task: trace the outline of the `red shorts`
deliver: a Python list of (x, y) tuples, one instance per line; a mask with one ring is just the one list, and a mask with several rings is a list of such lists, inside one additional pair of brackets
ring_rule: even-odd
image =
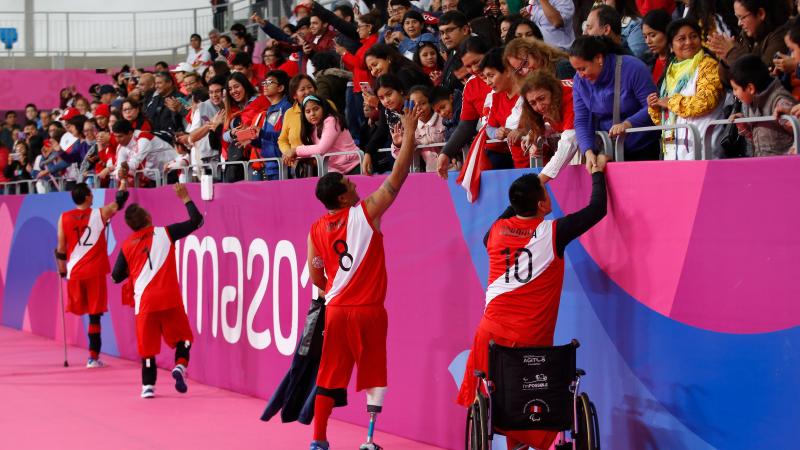
[(179, 341), (193, 341), (193, 336), (186, 313), (182, 307), (177, 307), (164, 310), (137, 314), (136, 319), (138, 353), (144, 358), (153, 357), (160, 353), (162, 336), (170, 348), (174, 348)]
[(67, 301), (66, 311), (79, 315), (87, 314), (101, 314), (108, 311), (107, 302), (107, 295), (106, 276), (105, 275), (84, 279), (69, 279), (67, 283), (68, 303)]
[[(514, 340), (503, 337), (489, 330), (496, 330), (495, 325), (483, 319), (477, 329), (472, 347), (467, 361), (463, 380), (458, 395), (457, 402), (464, 407), (469, 407), (475, 399), (477, 384), (477, 379), (474, 374), (474, 370), (480, 370), (488, 374), (488, 359), (489, 341), (494, 340), (496, 344), (508, 347), (552, 345), (552, 343), (531, 342), (524, 340)], [(511, 439), (538, 449), (549, 449), (559, 432), (544, 430), (516, 431), (505, 431), (497, 429), (497, 431)]]
[(357, 367), (356, 390), (387, 386), (387, 364), (386, 347), (388, 319), (384, 306), (331, 306), (327, 306), (326, 311), (323, 348), (317, 379), (317, 385), (328, 389), (347, 388), (355, 364)]

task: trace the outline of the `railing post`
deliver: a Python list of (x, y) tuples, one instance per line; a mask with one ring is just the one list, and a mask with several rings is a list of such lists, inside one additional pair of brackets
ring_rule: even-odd
[(46, 40), (46, 51), (48, 58), (50, 55), (50, 45), (49, 32), (50, 24), (49, 17), (49, 13), (45, 13), (45, 18), (46, 24), (45, 28)]
[(133, 49), (132, 64), (134, 68), (136, 67), (137, 43), (137, 16), (136, 12), (132, 12), (133, 26)]
[(193, 19), (194, 29), (193, 33), (198, 33), (197, 28), (198, 30), (197, 13), (197, 9), (193, 9)]
[(67, 55), (69, 55), (70, 49), (70, 19), (69, 21), (70, 14), (68, 11), (66, 14), (66, 51)]

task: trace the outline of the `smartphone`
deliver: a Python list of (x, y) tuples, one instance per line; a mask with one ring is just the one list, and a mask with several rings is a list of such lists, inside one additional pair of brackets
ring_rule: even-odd
[(26, 140), (26, 135), (24, 132), (20, 131), (17, 134), (17, 140)]
[(20, 155), (16, 153), (12, 153), (10, 157), (12, 159), (10, 160), (18, 161), (22, 158), (21, 157)]
[(405, 108), (409, 110), (413, 110), (415, 106), (415, 102), (414, 101), (409, 99), (405, 101)]
[(360, 81), (359, 84), (362, 92), (364, 92), (370, 95), (375, 95), (373, 90), (369, 82)]

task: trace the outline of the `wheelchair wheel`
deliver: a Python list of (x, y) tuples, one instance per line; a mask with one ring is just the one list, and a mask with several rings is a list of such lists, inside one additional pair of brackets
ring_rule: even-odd
[(490, 433), (488, 429), (489, 422), (488, 415), (487, 400), (484, 395), (479, 394), (469, 409), (467, 414), (466, 429), (466, 450), (491, 450), (489, 438)]
[(594, 405), (590, 400), (588, 394), (582, 392), (577, 399), (577, 430), (574, 430), (573, 435), (577, 450), (600, 450), (598, 420)]

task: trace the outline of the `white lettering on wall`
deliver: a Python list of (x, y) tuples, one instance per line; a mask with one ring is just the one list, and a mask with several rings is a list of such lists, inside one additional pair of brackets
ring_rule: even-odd
[(247, 276), (248, 280), (252, 280), (253, 272), (253, 263), (256, 257), (260, 257), (262, 260), (263, 269), (261, 278), (248, 310), (247, 321), (247, 335), (248, 341), (253, 348), (260, 350), (267, 348), (271, 343), (271, 338), (269, 328), (262, 331), (255, 331), (253, 327), (253, 323), (258, 312), (265, 295), (270, 272), (269, 267), (269, 253), (267, 244), (264, 240), (257, 238), (251, 242), (248, 253), (247, 266)]
[(194, 253), (196, 257), (197, 291), (196, 296), (196, 324), (198, 333), (202, 334), (202, 322), (203, 300), (204, 258), (206, 253), (210, 254), (212, 269), (212, 319), (211, 328), (212, 336), (216, 337), (217, 333), (219, 298), (219, 275), (218, 256), (216, 243), (213, 238), (207, 236), (203, 238), (202, 242), (194, 235), (188, 235), (184, 242), (183, 256), (181, 259), (182, 272), (181, 283), (184, 302), (188, 302), (187, 291), (188, 260), (190, 254)]
[[(273, 323), (276, 346), (282, 355), (291, 355), (294, 351), (297, 338), (298, 307), (299, 289), (298, 282), (297, 259), (294, 247), (289, 241), (282, 240), (276, 245), (273, 267)], [(285, 337), (282, 333), (280, 321), (280, 263), (283, 258), (288, 260), (291, 272), (291, 327), (289, 335)]]
[[(222, 241), (223, 253), (235, 255), (237, 271), (237, 286), (225, 286), (222, 291), (220, 308), (221, 312), (221, 320), (223, 336), (227, 342), (234, 344), (238, 342), (241, 335), (242, 327), (244, 284), (244, 277), (242, 247), (238, 239), (233, 237), (224, 237)], [(227, 315), (228, 303), (236, 301), (236, 313), (235, 324), (231, 327)]]

